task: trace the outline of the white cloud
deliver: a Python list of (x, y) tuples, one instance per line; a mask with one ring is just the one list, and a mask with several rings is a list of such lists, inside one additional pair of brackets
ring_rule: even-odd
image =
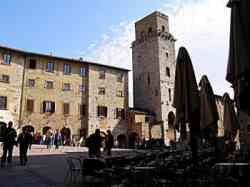
[[(230, 86), (225, 80), (226, 69), (228, 53), (229, 29), (230, 10), (226, 6), (227, 0), (178, 0), (171, 4), (163, 0), (162, 5), (159, 10), (168, 15), (170, 19), (170, 32), (177, 38), (176, 49), (176, 53), (177, 55), (179, 46), (185, 46), (188, 50), (192, 59), (198, 82), (203, 74), (207, 74), (214, 89), (215, 93), (222, 95), (225, 91), (232, 93)], [(134, 39), (134, 21), (123, 22), (118, 25), (110, 27), (110, 32), (103, 35), (101, 40), (92, 44), (84, 54), (88, 54), (88, 60), (93, 60), (102, 63), (132, 69), (132, 63), (131, 44)], [(130, 94), (132, 94), (132, 78), (130, 75)]]

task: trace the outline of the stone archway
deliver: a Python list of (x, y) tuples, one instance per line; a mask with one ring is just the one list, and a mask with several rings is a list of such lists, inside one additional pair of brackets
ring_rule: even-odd
[(121, 134), (117, 136), (118, 146), (120, 148), (125, 148), (127, 145), (127, 139), (126, 135), (122, 134)]
[(21, 129), (26, 130), (27, 129), (29, 133), (34, 133), (35, 131), (34, 127), (30, 125), (27, 125), (25, 126)]
[(46, 135), (51, 129), (51, 127), (49, 126), (45, 126), (44, 128), (43, 126), (42, 133), (44, 135)]
[(171, 141), (176, 141), (175, 125), (175, 115), (173, 111), (170, 111), (168, 114), (168, 126), (167, 137), (169, 140), (169, 141), (173, 140)]
[(129, 147), (132, 148), (136, 148), (136, 146), (139, 142), (139, 137), (138, 133), (134, 132), (132, 132), (131, 134), (130, 132), (129, 139)]

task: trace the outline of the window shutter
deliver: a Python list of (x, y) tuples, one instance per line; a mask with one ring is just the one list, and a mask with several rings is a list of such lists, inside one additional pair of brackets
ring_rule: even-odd
[(103, 116), (107, 117), (107, 107), (104, 107), (105, 114), (104, 112), (105, 115)]
[(33, 112), (34, 108), (34, 100), (28, 99), (27, 102), (27, 111), (32, 112)]
[(98, 105), (97, 110), (97, 116), (100, 116), (100, 107)]
[(54, 113), (55, 111), (55, 102), (51, 102), (51, 113)]
[(46, 101), (43, 101), (42, 106), (42, 112), (45, 113), (46, 111)]

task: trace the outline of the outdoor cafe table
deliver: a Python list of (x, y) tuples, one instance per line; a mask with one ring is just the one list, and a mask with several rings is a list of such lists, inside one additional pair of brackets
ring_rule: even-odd
[(213, 168), (214, 172), (218, 174), (225, 175), (230, 175), (231, 172), (235, 172), (235, 169), (237, 174), (239, 176), (240, 176), (248, 174), (245, 172), (249, 171), (250, 167), (249, 163), (239, 163), (233, 162), (231, 163), (216, 163), (214, 167)]

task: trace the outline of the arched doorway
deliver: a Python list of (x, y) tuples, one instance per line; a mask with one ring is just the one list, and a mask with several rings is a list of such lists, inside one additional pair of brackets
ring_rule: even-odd
[(130, 132), (129, 139), (129, 148), (136, 148), (136, 146), (139, 142), (139, 137), (138, 133), (134, 132), (132, 132), (131, 134)]
[(42, 132), (43, 135), (46, 135), (51, 129), (51, 127), (47, 126), (45, 127), (43, 127)]
[(70, 145), (71, 139), (71, 130), (68, 128), (64, 127), (61, 129), (61, 133), (63, 144), (66, 145)]
[(25, 130), (27, 129), (29, 133), (34, 133), (35, 130), (33, 126), (29, 125), (24, 126), (22, 129)]
[(126, 135), (122, 134), (121, 134), (117, 136), (118, 147), (121, 148), (125, 148), (127, 145), (127, 140)]
[(176, 140), (175, 125), (175, 115), (171, 110), (168, 114), (168, 129), (167, 134), (169, 141), (173, 140), (174, 141)]
[(7, 124), (3, 122), (0, 122), (0, 142), (3, 141), (3, 137), (5, 133), (6, 127), (7, 129)]

